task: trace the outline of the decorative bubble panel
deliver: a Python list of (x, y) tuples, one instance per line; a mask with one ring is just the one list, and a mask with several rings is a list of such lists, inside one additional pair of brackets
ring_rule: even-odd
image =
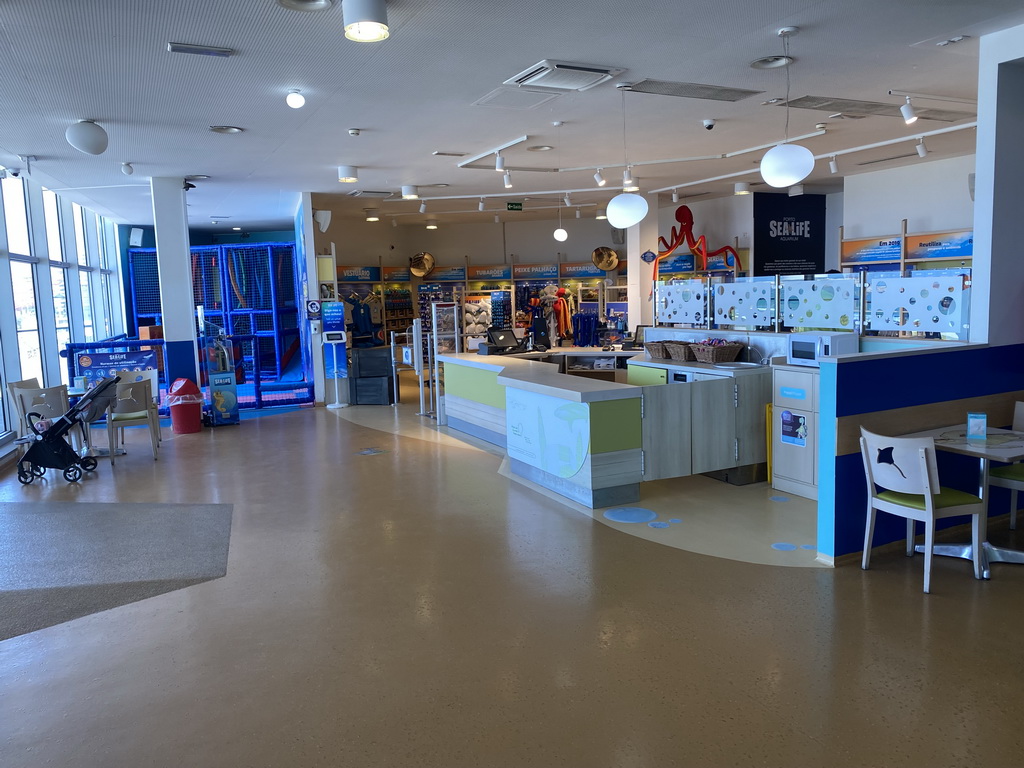
[(774, 321), (773, 311), (775, 284), (774, 278), (764, 279), (755, 279), (748, 281), (741, 280), (715, 284), (711, 286), (712, 321), (720, 326), (748, 326), (767, 327), (773, 325)]
[(690, 279), (670, 283), (658, 281), (656, 288), (656, 300), (655, 315), (657, 324), (667, 324), (682, 323), (705, 326), (707, 321), (706, 313), (708, 288), (704, 281), (697, 279)]
[(868, 300), (865, 316), (865, 328), (874, 331), (897, 331), (954, 335), (965, 338), (967, 333), (969, 298), (968, 278), (961, 274), (892, 278), (879, 277), (871, 279), (868, 284)]
[(835, 279), (782, 281), (781, 300), (783, 311), (783, 324), (788, 327), (820, 328), (842, 330), (855, 330), (858, 313), (856, 298), (859, 279)]

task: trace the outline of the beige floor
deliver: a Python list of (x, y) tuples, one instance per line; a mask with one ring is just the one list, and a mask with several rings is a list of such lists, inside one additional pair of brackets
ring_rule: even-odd
[[(0, 499), (232, 502), (235, 511), (227, 577), (0, 642), (0, 766), (298, 766), (492, 768), (729, 766), (1018, 766), (1024, 753), (1022, 663), (1024, 569), (996, 564), (991, 582), (976, 582), (966, 562), (937, 559), (931, 596), (921, 594), (921, 561), (894, 553), (877, 556), (873, 570), (781, 568), (701, 555), (624, 535), (499, 475), (500, 457), (472, 448), (370, 430), (322, 409), (294, 412), (164, 441), (159, 462), (148, 457), (144, 431), (132, 430), (129, 456), (77, 486), (59, 481), (23, 488), (10, 473), (0, 477)], [(992, 540), (1007, 541), (1006, 531), (992, 530)]]

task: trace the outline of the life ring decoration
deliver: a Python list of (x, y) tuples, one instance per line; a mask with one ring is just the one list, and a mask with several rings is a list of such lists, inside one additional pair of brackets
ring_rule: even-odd
[(739, 272), (743, 268), (738, 254), (735, 249), (730, 246), (725, 246), (714, 251), (708, 252), (706, 236), (702, 235), (695, 238), (693, 232), (694, 221), (692, 213), (686, 204), (676, 209), (675, 218), (681, 227), (677, 229), (674, 225), (671, 231), (671, 243), (663, 237), (659, 237), (658, 257), (654, 262), (653, 282), (657, 282), (660, 262), (679, 248), (684, 244), (694, 256), (694, 266), (702, 271), (707, 269), (708, 259), (726, 253), (725, 264), (730, 265), (728, 256), (732, 257), (732, 263)]

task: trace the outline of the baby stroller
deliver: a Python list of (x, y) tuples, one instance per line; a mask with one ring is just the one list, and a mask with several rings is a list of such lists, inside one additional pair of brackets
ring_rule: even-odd
[(37, 427), (37, 420), (41, 418), (39, 413), (26, 413), (26, 419), (33, 434), (17, 440), (30, 446), (18, 463), (17, 473), (18, 479), (22, 484), (31, 484), (35, 478), (44, 476), (47, 467), (62, 470), (64, 478), (69, 482), (78, 482), (85, 471), (94, 471), (98, 461), (92, 456), (79, 456), (64, 437), (79, 423), (88, 423), (97, 419), (106, 411), (116, 394), (115, 384), (120, 380), (116, 377), (110, 377), (103, 380), (81, 397), (76, 404), (41, 432)]

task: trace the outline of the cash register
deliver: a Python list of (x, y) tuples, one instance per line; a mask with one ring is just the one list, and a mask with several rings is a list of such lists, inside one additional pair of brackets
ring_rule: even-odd
[(485, 355), (492, 355), (507, 354), (522, 351), (522, 346), (521, 342), (515, 335), (514, 331), (510, 329), (499, 329), (491, 327), (487, 331), (487, 339), (486, 343), (481, 343), (478, 349), (478, 354)]

